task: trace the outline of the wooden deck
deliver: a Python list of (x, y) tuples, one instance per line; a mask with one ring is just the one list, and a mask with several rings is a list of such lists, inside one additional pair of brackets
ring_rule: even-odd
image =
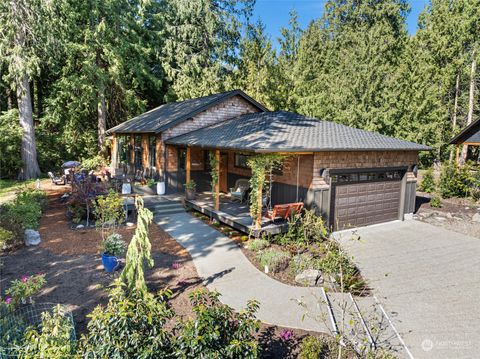
[(273, 235), (286, 232), (288, 228), (288, 223), (285, 221), (273, 223), (269, 220), (263, 219), (261, 229), (254, 229), (252, 219), (249, 213), (249, 208), (247, 203), (240, 203), (237, 201), (232, 201), (225, 195), (221, 193), (220, 200), (220, 210), (216, 211), (214, 207), (213, 199), (211, 193), (199, 193), (194, 200), (185, 200), (185, 204), (191, 208), (230, 226), (239, 231), (256, 236), (258, 236), (269, 233)]

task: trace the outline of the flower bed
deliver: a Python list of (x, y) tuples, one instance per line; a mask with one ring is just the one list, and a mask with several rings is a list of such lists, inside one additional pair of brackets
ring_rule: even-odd
[(287, 233), (274, 236), (268, 236), (258, 239), (243, 234), (224, 224), (217, 221), (212, 221), (208, 216), (196, 211), (191, 211), (191, 214), (237, 242), (245, 255), (258, 269), (275, 279), (290, 285), (305, 286), (325, 286), (334, 291), (349, 291), (357, 295), (369, 295), (369, 289), (360, 272), (348, 255), (342, 250), (337, 241), (331, 238), (321, 218), (310, 211), (305, 211), (302, 217), (293, 218), (289, 224), (289, 229)]

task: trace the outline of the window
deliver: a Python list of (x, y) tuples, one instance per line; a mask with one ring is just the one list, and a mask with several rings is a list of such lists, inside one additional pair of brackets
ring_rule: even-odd
[(205, 150), (204, 153), (204, 162), (205, 166), (204, 167), (206, 172), (211, 172), (212, 168), (211, 169), (210, 159), (210, 155), (211, 151), (207, 150)]
[(178, 149), (178, 170), (186, 170), (186, 149)]
[(337, 183), (357, 182), (378, 181), (392, 181), (401, 180), (403, 176), (404, 172), (401, 170), (384, 171), (374, 172), (365, 172), (337, 174), (332, 175), (332, 182)]
[(148, 152), (149, 156), (149, 160), (148, 158), (150, 168), (152, 168), (156, 167), (156, 137), (154, 136), (149, 136), (149, 150)]
[(126, 164), (130, 162), (130, 136), (128, 135), (118, 135), (117, 146), (118, 163)]
[(138, 170), (143, 168), (142, 163), (142, 136), (140, 135), (135, 135), (134, 144), (134, 161), (135, 169)]
[(250, 155), (247, 155), (235, 153), (234, 158), (234, 165), (235, 167), (244, 168), (249, 168), (247, 164), (247, 162), (250, 157)]

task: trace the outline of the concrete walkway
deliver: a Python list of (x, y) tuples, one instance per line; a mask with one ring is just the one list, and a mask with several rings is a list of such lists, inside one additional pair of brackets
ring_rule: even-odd
[(168, 233), (190, 253), (199, 275), (203, 280), (209, 290), (216, 290), (221, 293), (221, 301), (237, 310), (243, 309), (251, 298), (260, 301), (260, 308), (257, 316), (262, 322), (287, 327), (316, 331), (329, 332), (329, 328), (321, 321), (316, 321), (309, 317), (302, 319), (306, 310), (298, 304), (298, 300), (304, 301), (308, 311), (314, 315), (325, 313), (320, 307), (324, 306), (321, 302), (321, 288), (309, 288), (289, 286), (272, 279), (252, 265), (234, 241), (185, 212), (169, 215), (156, 215), (154, 220), (160, 227)]
[(361, 238), (360, 242), (348, 241), (349, 234), (343, 235), (342, 245), (352, 255), (389, 314), (415, 358), (479, 358), (480, 330), (480, 308), (479, 304), (480, 292), (480, 240), (422, 222), (412, 220), (362, 228), (357, 231)]

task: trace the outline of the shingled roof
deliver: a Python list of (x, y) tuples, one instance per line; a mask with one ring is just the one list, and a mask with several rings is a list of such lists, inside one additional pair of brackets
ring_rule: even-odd
[(247, 114), (167, 140), (166, 143), (176, 145), (189, 145), (210, 148), (231, 149), (258, 152), (293, 152), (348, 151), (409, 150), (415, 151), (432, 150), (426, 146), (350, 127), (332, 122), (310, 118), (295, 113), (283, 112), (268, 112)]
[(108, 134), (117, 133), (159, 133), (192, 117), (225, 100), (234, 96), (240, 96), (253, 105), (262, 111), (268, 111), (265, 107), (257, 102), (240, 90), (234, 90), (225, 92), (178, 102), (168, 103), (160, 106), (116, 126), (107, 131)]
[(450, 141), (450, 144), (455, 144), (457, 145), (465, 143), (470, 144), (480, 144), (480, 119), (474, 122), (473, 122), (464, 129), (456, 136)]

